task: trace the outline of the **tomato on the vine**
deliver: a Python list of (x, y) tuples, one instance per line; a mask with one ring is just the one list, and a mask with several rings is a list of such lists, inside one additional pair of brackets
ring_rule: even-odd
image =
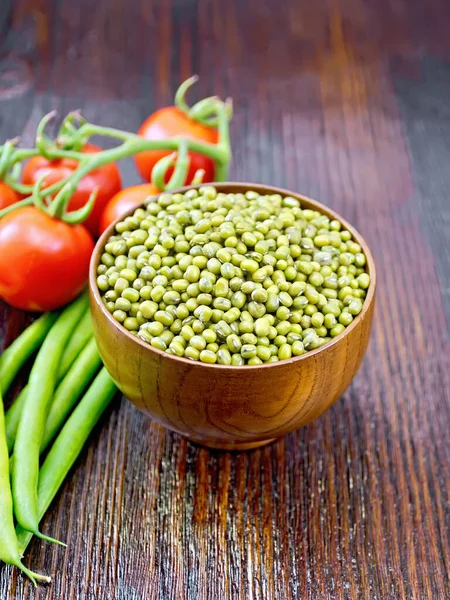
[(138, 208), (148, 197), (161, 193), (153, 184), (142, 184), (123, 189), (116, 194), (107, 204), (101, 216), (99, 230), (101, 235), (109, 226), (113, 222), (133, 208)]
[[(216, 128), (206, 126), (192, 119), (181, 110), (173, 105), (158, 110), (147, 118), (141, 126), (138, 132), (139, 135), (149, 140), (164, 140), (176, 137), (184, 137), (190, 140), (218, 144), (218, 133)], [(189, 152), (190, 164), (185, 184), (190, 184), (197, 171), (201, 169), (205, 171), (203, 182), (214, 182), (215, 166), (213, 159), (194, 152)], [(151, 181), (151, 175), (154, 165), (163, 157), (169, 155), (173, 151), (155, 150), (140, 152), (135, 157), (136, 166), (143, 179), (147, 181)], [(165, 181), (168, 182), (173, 172), (173, 168), (169, 168), (167, 172)]]
[[(98, 188), (96, 200), (92, 212), (84, 224), (94, 237), (98, 235), (100, 218), (106, 204), (121, 188), (121, 175), (115, 163), (109, 163), (88, 173), (80, 182), (69, 203), (68, 212), (79, 209), (87, 203), (91, 194)], [(79, 163), (75, 160), (66, 158), (51, 161), (42, 156), (38, 156), (30, 159), (24, 168), (22, 178), (23, 184), (32, 185), (46, 174), (43, 189), (71, 175), (77, 168)], [(82, 153), (95, 153), (102, 150), (93, 144), (88, 143), (82, 149)]]
[(73, 300), (87, 283), (90, 258), (94, 247), (93, 239), (87, 229), (82, 225), (70, 225), (52, 217), (35, 207), (23, 207), (9, 213), (0, 220), (0, 296), (10, 304), (21, 309), (33, 311), (46, 311), (58, 308)]
[(19, 195), (11, 188), (4, 182), (0, 181), (0, 210), (1, 210), (19, 201)]

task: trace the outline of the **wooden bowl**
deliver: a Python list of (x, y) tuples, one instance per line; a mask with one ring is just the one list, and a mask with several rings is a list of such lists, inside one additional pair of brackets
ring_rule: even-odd
[(96, 283), (96, 271), (106, 239), (113, 234), (114, 225), (108, 228), (97, 243), (90, 265), (90, 288), (94, 333), (103, 362), (119, 388), (138, 408), (166, 427), (185, 436), (191, 441), (214, 448), (244, 450), (264, 445), (313, 421), (334, 403), (344, 392), (358, 371), (368, 344), (372, 322), (376, 281), (375, 267), (371, 253), (366, 243), (355, 229), (337, 214), (319, 203), (296, 193), (272, 187), (247, 183), (220, 183), (215, 186), (222, 192), (243, 192), (254, 189), (261, 194), (275, 194), (290, 195), (300, 200), (302, 206), (318, 210), (333, 219), (337, 219), (350, 231), (365, 253), (371, 282), (361, 313), (341, 334), (323, 346), (298, 357), (276, 363), (251, 366), (210, 365), (174, 356), (158, 350), (132, 335), (112, 317), (103, 305)]

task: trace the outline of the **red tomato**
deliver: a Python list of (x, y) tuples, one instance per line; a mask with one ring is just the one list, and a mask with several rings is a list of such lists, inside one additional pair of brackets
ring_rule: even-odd
[(160, 190), (151, 184), (142, 184), (124, 189), (117, 193), (107, 204), (101, 216), (99, 229), (101, 234), (112, 223), (131, 209), (139, 206), (150, 196), (159, 194)]
[[(98, 236), (99, 220), (104, 208), (107, 203), (121, 188), (121, 179), (119, 170), (113, 162), (92, 171), (81, 180), (69, 203), (69, 210), (73, 211), (85, 205), (93, 191), (98, 187), (98, 193), (94, 207), (89, 217), (84, 224), (94, 237)], [(71, 175), (78, 166), (78, 161), (70, 159), (62, 159), (51, 161), (41, 156), (30, 159), (25, 166), (22, 177), (23, 184), (32, 185), (41, 177), (47, 174), (44, 185), (49, 186)], [(95, 153), (100, 151), (101, 149), (91, 144), (86, 144), (81, 152), (88, 153)]]
[[(188, 139), (216, 144), (218, 140), (218, 131), (214, 128), (208, 127), (192, 120), (182, 111), (176, 107), (167, 107), (159, 110), (147, 118), (138, 131), (139, 135), (150, 140), (164, 140), (179, 136), (183, 136)], [(140, 153), (135, 156), (135, 160), (138, 171), (144, 180), (150, 181), (153, 167), (161, 158), (171, 153), (173, 151), (153, 150)], [(190, 166), (185, 185), (191, 183), (196, 171), (202, 168), (205, 172), (203, 182), (209, 182), (214, 181), (215, 167), (213, 160), (200, 154), (190, 152)], [(173, 172), (173, 168), (167, 171), (166, 184)]]
[(35, 207), (23, 207), (11, 212), (0, 220), (0, 296), (10, 304), (21, 309), (33, 311), (49, 311), (64, 305), (73, 300), (80, 292), (87, 282), (90, 258), (94, 247), (93, 238), (82, 224), (73, 226), (52, 218)]
[(19, 201), (19, 197), (17, 193), (3, 182), (0, 181), (0, 210), (9, 206)]

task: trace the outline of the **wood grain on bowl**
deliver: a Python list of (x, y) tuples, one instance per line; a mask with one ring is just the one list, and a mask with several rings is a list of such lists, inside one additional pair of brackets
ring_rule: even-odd
[(96, 284), (96, 271), (106, 241), (113, 232), (114, 225), (107, 229), (97, 244), (92, 260), (90, 274), (91, 302), (95, 335), (103, 362), (121, 390), (137, 407), (168, 428), (184, 435), (193, 441), (215, 448), (243, 450), (263, 445), (314, 420), (335, 402), (346, 389), (358, 370), (367, 347), (372, 323), (376, 280), (374, 263), (368, 246), (359, 234), (337, 214), (315, 201), (290, 191), (248, 183), (216, 183), (217, 190), (228, 193), (255, 190), (261, 194), (281, 193), (299, 199), (303, 208), (312, 208), (342, 222), (361, 246), (366, 256), (371, 283), (361, 314), (338, 336), (322, 347), (298, 357), (276, 363), (242, 367), (206, 364), (167, 354), (156, 349), (132, 335), (112, 317), (102, 303)]

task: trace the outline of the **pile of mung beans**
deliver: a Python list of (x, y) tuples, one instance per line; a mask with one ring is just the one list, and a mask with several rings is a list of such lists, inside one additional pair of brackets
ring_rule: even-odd
[(211, 364), (234, 365), (255, 365), (289, 359), (321, 346), (342, 332), (361, 311), (371, 279), (365, 269), (366, 258), (360, 246), (340, 223), (317, 211), (301, 207), (297, 199), (276, 194), (261, 195), (254, 191), (243, 193), (221, 193), (210, 185), (180, 193), (164, 193), (116, 225), (116, 233), (107, 240), (97, 271), (97, 284), (107, 311), (130, 332), (159, 350), (180, 357)]

